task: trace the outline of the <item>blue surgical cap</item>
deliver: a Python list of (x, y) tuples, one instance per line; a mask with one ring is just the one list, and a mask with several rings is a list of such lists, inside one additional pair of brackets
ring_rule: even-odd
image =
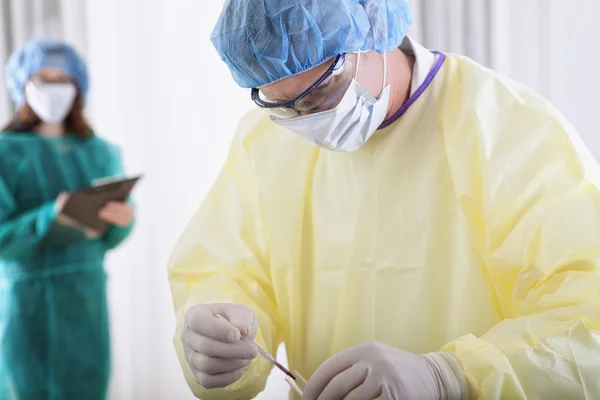
[(313, 68), (342, 53), (354, 53), (374, 50), (380, 52), (390, 51), (400, 46), (412, 22), (409, 5), (406, 0), (227, 0), (212, 34), (211, 39), (222, 60), (228, 65), (236, 82), (247, 89), (261, 87), (301, 73)]
[(49, 67), (56, 68), (62, 70), (70, 76), (76, 83), (82, 96), (86, 98), (89, 88), (89, 78), (85, 62), (81, 56), (70, 46), (63, 42), (52, 40), (43, 40), (35, 39), (30, 41), (11, 55), (6, 66), (6, 81), (8, 90), (11, 97), (15, 104), (19, 107), (23, 105), (25, 101), (24, 94), (24, 87), (27, 82), (35, 73), (41, 69)]

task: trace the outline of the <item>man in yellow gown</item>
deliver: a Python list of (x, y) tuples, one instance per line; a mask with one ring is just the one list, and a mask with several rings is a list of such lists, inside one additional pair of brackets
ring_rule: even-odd
[(241, 120), (227, 160), (215, 184), (172, 253), (169, 274), (178, 322), (175, 344), (188, 382), (198, 399), (250, 399), (263, 390), (271, 365), (257, 356), (251, 340), (273, 353), (284, 342), (291, 367), (308, 379), (303, 399), (567, 399), (600, 398), (600, 170), (572, 127), (552, 105), (532, 91), (464, 57), (430, 52), (405, 35), (412, 19), (404, 0), (228, 0), (212, 36), (213, 43), (239, 85), (250, 89), (259, 109)]

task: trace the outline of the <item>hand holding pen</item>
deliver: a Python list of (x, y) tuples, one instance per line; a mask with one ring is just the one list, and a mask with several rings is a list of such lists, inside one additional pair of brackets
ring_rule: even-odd
[(193, 307), (187, 312), (182, 339), (187, 360), (198, 383), (207, 389), (226, 387), (241, 378), (244, 371), (258, 354), (273, 364), (286, 375), (286, 381), (298, 394), (303, 395), (299, 383), (302, 387), (305, 382), (299, 375), (288, 370), (266, 351), (254, 342), (258, 327), (256, 316), (247, 306), (233, 304), (203, 304)]

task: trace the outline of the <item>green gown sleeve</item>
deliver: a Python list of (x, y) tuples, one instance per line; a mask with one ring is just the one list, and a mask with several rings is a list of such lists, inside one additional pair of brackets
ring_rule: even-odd
[(44, 240), (48, 234), (57, 217), (55, 210), (55, 201), (49, 201), (35, 208), (16, 215), (17, 205), (16, 201), (10, 190), (5, 175), (0, 170), (0, 258), (6, 259), (15, 258), (36, 250)]

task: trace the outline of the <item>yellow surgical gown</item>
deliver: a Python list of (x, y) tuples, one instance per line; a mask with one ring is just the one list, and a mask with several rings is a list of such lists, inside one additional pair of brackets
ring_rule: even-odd
[(208, 302), (234, 302), (248, 305), (256, 312), (260, 327), (257, 342), (273, 353), (282, 340), (286, 345), (290, 367), (308, 378), (329, 356), (362, 342), (379, 341), (414, 353), (449, 351), (457, 356), (474, 391), (483, 399), (600, 399), (600, 193), (598, 189), (599, 168), (565, 118), (546, 101), (528, 89), (465, 58), (450, 55), (429, 88), (398, 121), (377, 133), (356, 153), (337, 153), (320, 149), (293, 134), (275, 126), (258, 110), (242, 120), (226, 164), (209, 194), (172, 253), (169, 270), (178, 326), (175, 343), (189, 385), (200, 399), (250, 399), (263, 389), (271, 365), (257, 358), (241, 380), (224, 389), (206, 390), (197, 385), (184, 357), (179, 337), (186, 310), (194, 304)]

